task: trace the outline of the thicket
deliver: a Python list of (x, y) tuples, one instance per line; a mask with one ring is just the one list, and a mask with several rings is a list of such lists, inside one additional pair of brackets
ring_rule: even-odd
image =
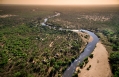
[(114, 77), (118, 77), (119, 75), (119, 52), (114, 52), (112, 53), (111, 53), (109, 58), (109, 62), (111, 65), (112, 72), (114, 75)]

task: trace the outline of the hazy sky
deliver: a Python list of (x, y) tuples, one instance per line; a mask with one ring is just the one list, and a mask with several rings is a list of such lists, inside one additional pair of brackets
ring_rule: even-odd
[(119, 4), (119, 0), (0, 0), (0, 4), (40, 4), (44, 5), (42, 4), (49, 5), (76, 5), (74, 4), (79, 5), (86, 4), (84, 5), (89, 4), (91, 4), (89, 5), (94, 4)]

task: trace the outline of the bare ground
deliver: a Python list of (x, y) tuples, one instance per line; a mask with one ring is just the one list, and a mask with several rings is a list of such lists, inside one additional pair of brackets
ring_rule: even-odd
[[(108, 61), (108, 53), (106, 49), (102, 43), (100, 42), (98, 42), (95, 49), (94, 49), (93, 53), (93, 57), (91, 60), (89, 57), (89, 61), (86, 66), (82, 69), (80, 69), (81, 71), (78, 75), (78, 77), (111, 77), (112, 75), (110, 67)], [(90, 70), (87, 70), (87, 69), (89, 66), (90, 64), (91, 66)]]
[[(91, 59), (92, 58), (88, 58), (89, 61), (84, 68), (83, 66), (83, 69), (81, 69), (78, 67), (76, 68), (76, 72), (79, 68), (80, 70), (80, 74), (79, 72), (78, 77), (112, 77), (112, 75), (110, 67), (108, 60), (108, 53), (104, 45), (100, 42), (98, 42), (95, 49), (94, 50), (92, 54), (93, 54), (93, 58)], [(88, 43), (92, 41), (93, 39), (94, 38), (90, 36), (86, 33), (81, 32), (77, 32), (79, 36), (82, 40), (82, 44), (83, 43), (81, 47), (81, 51), (80, 51), (81, 53), (87, 44)], [(90, 69), (88, 71), (87, 68), (91, 65)], [(88, 35), (88, 36), (86, 39), (85, 36), (86, 36)]]
[(16, 16), (18, 15), (7, 14), (5, 15), (0, 15), (0, 18), (4, 18), (9, 17)]

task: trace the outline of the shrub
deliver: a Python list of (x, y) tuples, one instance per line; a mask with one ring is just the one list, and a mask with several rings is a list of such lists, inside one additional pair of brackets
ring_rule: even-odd
[(91, 66), (90, 64), (89, 67), (88, 66), (87, 70), (90, 70)]
[(21, 73), (20, 72), (16, 72), (14, 75), (14, 77), (20, 77)]
[(88, 57), (84, 59), (85, 64), (86, 64), (90, 61), (88, 61)]
[(78, 77), (78, 73), (74, 73), (72, 77)]
[(110, 54), (109, 60), (112, 70), (113, 75), (114, 73), (114, 77), (118, 77), (119, 75), (119, 52), (114, 52)]
[(93, 58), (93, 54), (90, 54), (89, 58), (90, 56), (91, 60)]
[(83, 62), (88, 61), (88, 57), (87, 56), (84, 60), (85, 61)]
[(80, 73), (81, 72), (79, 68), (77, 72)]
[(0, 52), (0, 67), (1, 67), (7, 64), (8, 60), (7, 56), (4, 52)]
[(79, 66), (82, 70), (84, 63), (84, 62), (83, 62), (79, 64)]
[(58, 63), (55, 63), (54, 68), (57, 70), (59, 70), (60, 66), (58, 65), (56, 64)]
[(67, 67), (63, 67), (62, 70), (62, 74), (67, 68)]
[(58, 74), (58, 77), (61, 77), (61, 74)]
[(72, 63), (75, 59), (73, 56), (71, 59)]
[(19, 72), (14, 73), (14, 77), (28, 77), (28, 73), (23, 70), (22, 70)]

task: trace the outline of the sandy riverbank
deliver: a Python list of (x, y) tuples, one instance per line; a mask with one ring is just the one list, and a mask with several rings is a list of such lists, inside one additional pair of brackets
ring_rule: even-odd
[[(107, 53), (106, 49), (103, 44), (100, 43), (102, 42), (98, 42), (95, 49), (94, 50), (92, 54), (93, 54), (93, 58), (91, 60), (89, 57), (89, 61), (86, 66), (82, 69), (79, 70), (81, 71), (78, 75), (78, 77), (111, 77), (112, 76), (110, 68), (108, 61), (108, 51)], [(90, 64), (91, 66), (90, 70), (87, 70), (87, 69), (89, 66)]]
[[(84, 32), (78, 32), (80, 31), (77, 32), (79, 36), (82, 40), (82, 45), (80, 49), (81, 49), (80, 52), (80, 53), (83, 52), (83, 51), (88, 43), (93, 41), (93, 37), (88, 35), (88, 34)], [(75, 31), (74, 30), (74, 32), (75, 32)], [(85, 37), (86, 37), (86, 38), (85, 39)]]
[[(110, 67), (108, 60), (108, 53), (104, 45), (100, 42), (99, 41), (96, 45), (96, 46), (93, 52), (92, 51), (93, 56), (92, 60), (91, 58), (88, 58), (89, 61), (86, 65), (86, 66), (81, 69), (78, 67), (77, 66), (76, 70), (79, 69), (80, 69), (80, 74), (79, 72), (78, 77), (111, 77), (112, 75)], [(87, 43), (92, 42), (93, 38), (94, 37), (89, 36), (87, 33), (83, 32), (77, 32), (80, 37), (82, 40), (82, 45), (80, 53), (81, 52), (82, 52), (85, 47), (87, 44)], [(91, 65), (90, 69), (88, 71), (87, 68)]]
[(93, 37), (91, 35), (88, 41), (88, 42), (92, 42), (93, 41)]

